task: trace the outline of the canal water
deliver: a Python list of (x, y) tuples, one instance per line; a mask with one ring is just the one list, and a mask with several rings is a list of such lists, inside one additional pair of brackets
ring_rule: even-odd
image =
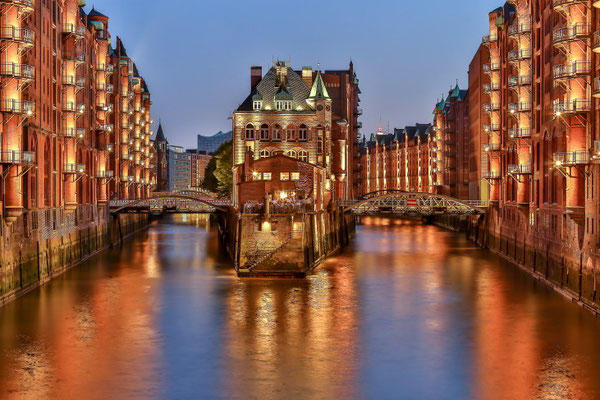
[(188, 215), (160, 221), (130, 241), (71, 270), (50, 283), (0, 309), (0, 398), (5, 399), (356, 399), (600, 399), (600, 320), (495, 256), (479, 249), (460, 235), (410, 221), (371, 218), (363, 220), (351, 247), (322, 265), (306, 280), (238, 280), (218, 245), (217, 233), (205, 216)]

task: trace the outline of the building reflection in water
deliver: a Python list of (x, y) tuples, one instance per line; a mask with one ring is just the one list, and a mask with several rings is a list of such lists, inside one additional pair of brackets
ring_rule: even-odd
[(365, 218), (351, 247), (326, 261), (307, 280), (238, 280), (220, 246), (215, 229), (206, 215), (181, 215), (155, 223), (148, 232), (62, 275), (49, 284), (0, 309), (0, 398), (189, 398), (201, 394), (207, 398), (379, 398), (600, 399), (600, 385), (594, 365), (600, 364), (600, 320), (531, 279), (523, 272), (475, 246), (462, 236), (414, 221)]

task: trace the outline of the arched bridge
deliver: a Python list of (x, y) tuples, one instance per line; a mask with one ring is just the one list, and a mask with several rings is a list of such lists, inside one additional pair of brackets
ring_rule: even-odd
[(110, 202), (110, 210), (111, 214), (127, 213), (151, 213), (155, 214), (174, 213), (214, 213), (220, 211), (226, 211), (230, 204), (229, 199), (219, 199), (203, 193), (194, 194), (187, 192), (178, 192), (168, 193), (153, 193), (150, 198), (135, 200), (122, 200)]
[(487, 206), (487, 201), (463, 201), (447, 196), (437, 194), (413, 192), (409, 192), (394, 190), (388, 190), (369, 193), (356, 200), (352, 200), (343, 202), (344, 212), (351, 212), (358, 215), (390, 214), (395, 215), (420, 215), (424, 216), (437, 215), (474, 215), (484, 213)]

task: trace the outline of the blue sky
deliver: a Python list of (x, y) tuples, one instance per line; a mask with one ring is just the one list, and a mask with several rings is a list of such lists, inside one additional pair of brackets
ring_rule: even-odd
[(232, 128), (228, 118), (249, 92), (249, 69), (251, 65), (270, 66), (273, 58), (291, 61), (295, 68), (320, 63), (324, 69), (344, 69), (352, 58), (361, 83), (364, 135), (374, 131), (380, 123), (391, 128), (419, 122), (429, 122), (436, 99), (458, 79), (461, 87), (467, 86), (468, 65), (487, 28), (487, 13), (503, 3), (490, 0), (440, 0), (418, 1), (394, 0), (307, 0), (300, 2), (265, 0), (166, 0), (88, 0), (87, 12), (93, 4), (101, 12), (110, 17), (109, 26), (112, 35), (122, 37), (129, 53), (148, 82), (153, 101), (152, 114), (157, 122), (161, 117), (168, 140), (173, 144), (195, 147), (197, 133), (206, 135)]

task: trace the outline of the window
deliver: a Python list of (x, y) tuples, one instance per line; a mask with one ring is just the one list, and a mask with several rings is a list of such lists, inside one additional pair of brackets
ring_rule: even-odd
[(291, 175), (291, 180), (296, 181), (300, 179), (300, 173), (298, 172), (292, 172)]
[(268, 125), (264, 124), (261, 126), (260, 133), (260, 140), (263, 141), (268, 141), (269, 139), (269, 129)]
[(280, 175), (280, 180), (283, 181), (288, 181), (290, 178), (290, 174), (287, 172), (281, 172)]
[(253, 102), (253, 109), (256, 110), (261, 110), (262, 108), (262, 101), (258, 100), (257, 100)]
[(275, 125), (272, 138), (273, 141), (281, 141), (282, 139), (282, 129), (280, 125)]
[(298, 157), (301, 161), (308, 162), (308, 152), (303, 150), (298, 153)]
[(295, 158), (297, 157), (296, 153), (297, 152), (293, 150), (289, 150), (287, 153), (287, 156), (290, 157)]
[(323, 138), (321, 137), (319, 137), (317, 141), (317, 153), (318, 155), (322, 155), (323, 153)]
[(284, 153), (283, 151), (279, 150), (275, 151), (273, 151), (272, 153), (272, 157), (273, 156), (283, 155)]
[(248, 140), (254, 140), (255, 130), (253, 125), (249, 124), (246, 127), (245, 135), (245, 139)]
[(261, 160), (263, 158), (268, 158), (270, 156), (270, 152), (267, 150), (261, 150), (260, 152), (260, 156)]
[(295, 141), (296, 139), (296, 130), (294, 126), (288, 126), (287, 129), (287, 141)]
[(301, 141), (306, 141), (307, 139), (307, 128), (305, 125), (301, 125), (299, 129), (298, 140)]
[(260, 180), (262, 176), (262, 174), (258, 172), (253, 172), (252, 175), (253, 179), (256, 180)]
[(279, 111), (288, 111), (292, 109), (292, 102), (290, 101), (276, 101), (276, 109)]
[(270, 181), (272, 178), (272, 174), (270, 172), (267, 172), (263, 173), (263, 180), (268, 181)]

